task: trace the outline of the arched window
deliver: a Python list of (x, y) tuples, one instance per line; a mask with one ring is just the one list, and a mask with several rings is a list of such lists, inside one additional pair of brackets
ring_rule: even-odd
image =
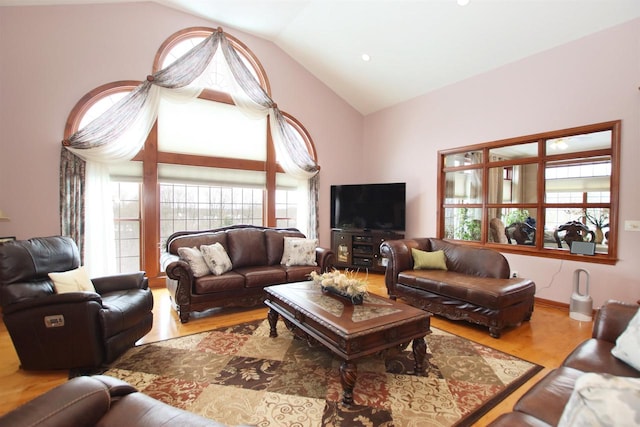
[[(144, 269), (151, 278), (161, 275), (159, 257), (167, 237), (175, 231), (202, 230), (240, 223), (260, 225), (296, 227), (309, 235), (307, 204), (309, 195), (307, 183), (286, 174), (278, 164), (266, 118), (253, 118), (246, 115), (234, 103), (229, 93), (228, 73), (216, 71), (227, 64), (215, 61), (222, 53), (218, 51), (203, 81), (207, 89), (197, 98), (187, 102), (165, 98), (160, 103), (156, 125), (148, 137), (144, 148), (132, 161), (110, 166), (116, 227), (116, 248), (120, 271)], [(96, 88), (82, 98), (70, 114), (65, 131), (65, 137), (80, 129), (125, 93), (132, 90), (140, 82), (129, 81), (107, 84)], [(165, 41), (156, 54), (153, 67), (154, 72), (168, 66), (210, 35), (215, 29), (199, 27), (178, 31)], [(246, 46), (231, 36), (225, 35), (241, 59), (266, 92), (270, 95), (269, 83), (259, 62)], [(309, 134), (293, 116), (284, 113), (287, 124), (308, 150), (311, 157), (316, 160), (316, 152)]]

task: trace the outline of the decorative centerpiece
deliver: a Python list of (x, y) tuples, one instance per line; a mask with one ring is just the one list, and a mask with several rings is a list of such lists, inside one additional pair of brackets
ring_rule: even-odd
[(317, 284), (320, 284), (322, 291), (330, 293), (349, 299), (355, 305), (362, 304), (367, 291), (367, 281), (356, 278), (356, 273), (348, 271), (344, 273), (337, 270), (320, 274), (313, 272), (308, 276)]

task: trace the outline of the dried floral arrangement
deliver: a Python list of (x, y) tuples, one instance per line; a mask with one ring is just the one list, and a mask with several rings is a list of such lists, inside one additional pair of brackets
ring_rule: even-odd
[(325, 289), (331, 289), (335, 290), (339, 293), (350, 297), (363, 296), (367, 293), (367, 283), (366, 279), (358, 279), (356, 272), (346, 270), (344, 273), (334, 269), (333, 271), (320, 274), (313, 272), (308, 276), (316, 283), (321, 285)]

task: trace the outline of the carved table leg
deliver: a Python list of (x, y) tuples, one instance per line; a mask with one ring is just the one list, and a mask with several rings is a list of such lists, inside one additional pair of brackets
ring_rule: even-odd
[(415, 362), (415, 370), (414, 375), (420, 375), (424, 372), (424, 368), (423, 363), (426, 356), (426, 352), (427, 346), (424, 337), (414, 339), (412, 349)]
[(272, 308), (271, 308), (268, 313), (268, 319), (270, 327), (270, 337), (276, 337), (278, 336), (277, 331), (277, 327), (276, 327), (279, 314)]
[(356, 364), (350, 361), (344, 361), (340, 367), (341, 381), (343, 389), (343, 404), (348, 406), (353, 404), (353, 390), (356, 382), (357, 374), (357, 368)]

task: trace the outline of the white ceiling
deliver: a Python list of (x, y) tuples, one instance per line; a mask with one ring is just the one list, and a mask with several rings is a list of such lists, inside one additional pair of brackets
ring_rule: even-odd
[[(458, 6), (455, 0), (155, 0), (155, 2), (220, 23), (227, 29), (237, 29), (274, 42), (356, 109), (365, 115), (470, 77), (618, 24), (640, 17), (640, 0), (471, 0), (467, 6)], [(0, 0), (0, 5), (21, 5), (116, 3), (124, 0)], [(367, 63), (360, 58), (364, 52), (372, 59)]]

